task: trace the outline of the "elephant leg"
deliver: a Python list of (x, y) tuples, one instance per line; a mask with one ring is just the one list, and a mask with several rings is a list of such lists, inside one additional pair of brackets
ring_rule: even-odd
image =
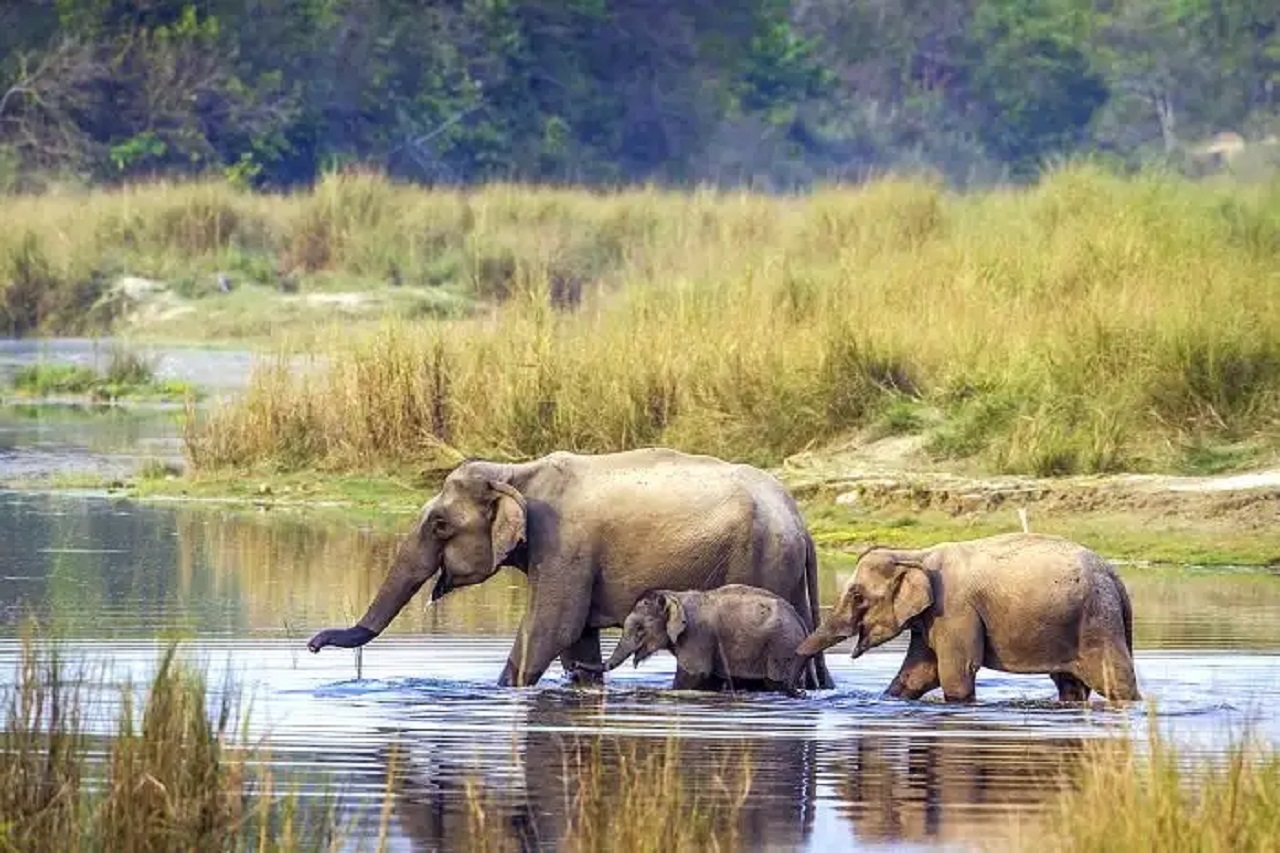
[(789, 679), (785, 681), (779, 681), (772, 679), (764, 679), (761, 690), (771, 692), (779, 692), (791, 698), (805, 698), (805, 693), (796, 686), (793, 679)]
[(897, 674), (885, 691), (885, 696), (914, 700), (939, 687), (940, 683), (937, 655), (928, 646), (922, 634), (913, 630), (907, 654)]
[(1076, 676), (1095, 691), (1111, 701), (1140, 701), (1142, 697), (1137, 685), (1133, 662), (1128, 650), (1113, 643), (1107, 643), (1100, 648), (1086, 653), (1076, 665)]
[[(572, 683), (580, 685), (597, 685), (603, 683), (603, 671), (598, 671), (602, 663), (599, 628), (587, 627), (573, 644), (560, 655), (561, 665)], [(578, 669), (577, 663), (589, 664), (596, 669), (593, 670)]]
[(933, 638), (938, 664), (939, 681), (947, 702), (965, 703), (975, 701), (975, 676), (982, 663), (985, 638), (983, 626), (975, 613), (972, 617), (959, 620), (940, 631)]
[(1050, 673), (1051, 678), (1058, 690), (1060, 702), (1083, 702), (1088, 700), (1091, 691), (1089, 686), (1071, 674), (1063, 672)]
[(808, 678), (815, 689), (833, 689), (835, 685), (826, 663), (824, 653), (821, 652), (812, 658), (810, 662), (812, 671)]
[(673, 679), (672, 688), (678, 690), (708, 690), (717, 691), (721, 689), (721, 681), (713, 675), (692, 673), (677, 666)]
[[(808, 689), (833, 689), (835, 684), (827, 666), (824, 653), (819, 652), (808, 660), (805, 664), (802, 676), (803, 688)], [(807, 586), (801, 588), (799, 596), (789, 601), (796, 610), (800, 614), (807, 633), (812, 631), (818, 626), (809, 624), (807, 615), (810, 611), (810, 605)]]
[(537, 682), (555, 658), (578, 641), (584, 633), (588, 614), (589, 598), (574, 602), (548, 601), (534, 589), (530, 591), (529, 604), (519, 626), (516, 639), (498, 682), (499, 686), (531, 686)]

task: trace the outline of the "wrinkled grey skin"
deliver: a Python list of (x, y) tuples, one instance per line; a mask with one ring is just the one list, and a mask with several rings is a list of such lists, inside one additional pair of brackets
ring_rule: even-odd
[(886, 691), (887, 695), (915, 699), (940, 686), (948, 702), (973, 701), (976, 670), (982, 667), (1013, 673), (1047, 673), (1058, 688), (1060, 701), (1087, 701), (1091, 690), (1117, 701), (1140, 700), (1132, 656), (1132, 610), (1126, 589), (1110, 565), (1092, 550), (1061, 537), (1022, 533), (940, 544), (917, 552), (873, 548), (861, 555), (832, 612), (798, 650), (801, 655), (818, 652), (850, 637), (857, 637), (854, 658), (908, 630), (911, 640), (904, 664)]
[[(389, 574), (364, 615), (353, 628), (322, 630), (307, 643), (313, 653), (328, 645), (355, 648), (378, 636), (418, 590), (434, 575), (433, 602), (453, 589), (483, 582), (507, 564), (527, 573), (528, 605), (499, 684), (506, 686), (534, 685), (557, 655), (566, 671), (583, 680), (598, 679), (600, 628), (619, 626), (641, 593), (654, 588), (707, 589), (730, 583), (745, 583), (771, 590), (793, 604), (808, 628), (818, 623), (816, 560), (812, 542), (796, 503), (775, 478), (753, 467), (658, 447), (612, 454), (586, 455), (558, 452), (521, 465), (471, 460), (452, 471), (399, 548)], [(805, 677), (806, 687), (831, 687), (823, 659), (815, 658)]]
[(632, 656), (637, 666), (657, 651), (668, 650), (677, 658), (677, 669), (672, 687), (679, 689), (719, 690), (762, 689), (798, 694), (795, 685), (806, 669), (806, 659), (794, 652), (809, 631), (792, 604), (765, 590), (735, 583), (708, 591), (688, 591), (654, 590), (641, 597), (623, 623), (623, 633), (605, 669), (612, 670)]

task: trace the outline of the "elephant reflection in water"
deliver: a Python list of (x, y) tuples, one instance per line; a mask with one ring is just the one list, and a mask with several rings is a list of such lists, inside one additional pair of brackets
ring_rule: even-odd
[(1012, 735), (947, 736), (946, 730), (854, 735), (824, 746), (818, 763), (825, 777), (833, 780), (840, 813), (851, 822), (855, 838), (861, 842), (921, 842), (940, 843), (990, 841), (993, 832), (1017, 831), (1019, 825), (1009, 818), (1042, 806), (1060, 790), (1061, 772), (1079, 758), (1083, 738), (1028, 738)]
[[(617, 767), (621, 756), (634, 768), (659, 768), (667, 761), (678, 762), (672, 775), (685, 785), (685, 804), (695, 798), (703, 805), (739, 800), (735, 830), (742, 844), (753, 847), (802, 846), (812, 830), (816, 787), (816, 743), (778, 739), (755, 741), (666, 738), (661, 731), (650, 737), (570, 733), (574, 729), (604, 721), (604, 693), (547, 692), (531, 698), (524, 731), (518, 735), (509, 760), (517, 778), (507, 778), (491, 763), (480, 769), (470, 751), (471, 737), (448, 745), (418, 742), (380, 750), (380, 757), (395, 795), (393, 809), (399, 831), (410, 839), (416, 851), (450, 850), (473, 845), (480, 834), (502, 849), (557, 849), (580, 813), (579, 796), (599, 801), (604, 833), (611, 832), (611, 821), (617, 816), (618, 798), (627, 794)], [(604, 769), (593, 786), (589, 767), (598, 760)], [(744, 789), (743, 764), (752, 774)], [(490, 742), (494, 745), (506, 736), (495, 734)]]

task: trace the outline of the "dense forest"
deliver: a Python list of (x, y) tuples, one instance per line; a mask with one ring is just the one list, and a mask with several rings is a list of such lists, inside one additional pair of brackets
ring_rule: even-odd
[(1280, 0), (607, 0), (0, 0), (0, 188), (27, 188), (53, 176), (98, 182), (148, 176), (217, 173), (244, 184), (281, 187), (309, 182), (323, 170), (360, 162), (410, 180), (446, 185), (498, 179), (597, 184), (700, 181), (784, 190), (822, 180), (855, 179), (886, 169), (932, 168), (959, 184), (1026, 177), (1059, 157), (1088, 153), (1127, 167), (1159, 159), (1188, 166), (1212, 152), (1234, 155), (1244, 140), (1274, 149), (1280, 90)]

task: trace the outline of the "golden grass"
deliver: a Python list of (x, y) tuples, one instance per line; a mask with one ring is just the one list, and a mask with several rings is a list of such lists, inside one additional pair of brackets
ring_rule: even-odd
[(1196, 763), (1152, 729), (1143, 751), (1128, 739), (1109, 740), (1088, 747), (1075, 784), (1062, 798), (1050, 822), (1050, 847), (1066, 851), (1197, 851), (1274, 851), (1280, 848), (1280, 754), (1273, 748), (1245, 740), (1231, 749), (1225, 757)]
[(596, 452), (659, 443), (764, 463), (859, 427), (929, 428), (937, 455), (977, 456), (992, 469), (1046, 474), (1174, 466), (1206, 441), (1258, 437), (1274, 449), (1280, 402), (1280, 191), (1199, 185), (1168, 177), (1117, 178), (1086, 166), (1051, 173), (1037, 187), (955, 196), (928, 182), (893, 180), (790, 199), (738, 194), (633, 192), (607, 197), (574, 192), (485, 190), (467, 203), (489, 222), (505, 216), (538, 231), (545, 216), (566, 217), (604, 233), (629, 232), (622, 263), (573, 313), (553, 309), (546, 253), (518, 254), (509, 299), (486, 320), (390, 324), (369, 339), (336, 338), (331, 366), (304, 380), (278, 367), (260, 371), (246, 397), (188, 432), (189, 455), (198, 467), (237, 466), (256, 462), (353, 468), (437, 458), (442, 443), (468, 454), (526, 457), (559, 448)]
[[(307, 287), (400, 285), (463, 291), (493, 309), (462, 320), (400, 320), (365, 338), (337, 325), (327, 335), (332, 365), (305, 380), (271, 366), (256, 376), (247, 398), (189, 431), (190, 458), (203, 469), (259, 463), (366, 470), (437, 455), (442, 444), (466, 454), (526, 457), (559, 448), (597, 452), (657, 442), (761, 463), (866, 426), (882, 432), (924, 429), (939, 456), (975, 457), (989, 469), (1046, 474), (1179, 467), (1221, 441), (1253, 442), (1273, 454), (1280, 421), (1280, 185), (1232, 186), (1151, 174), (1124, 179), (1083, 164), (1049, 173), (1034, 187), (956, 194), (926, 180), (892, 178), (800, 197), (637, 189), (614, 193), (496, 185), (463, 192), (398, 186), (372, 174), (330, 175), (309, 192), (256, 196), (214, 184), (152, 185), (80, 195), (9, 199), (0, 215), (0, 255), (12, 272), (6, 300), (19, 310), (33, 291), (54, 293), (117, 267), (171, 281), (200, 269), (227, 268), (262, 280), (295, 277)], [(55, 328), (77, 300), (41, 307)]]
[(203, 676), (178, 662), (172, 645), (161, 661), (138, 721), (129, 687), (123, 688), (117, 729), (107, 745), (86, 733), (85, 673), (69, 673), (57, 652), (38, 649), (29, 632), (24, 642), (17, 680), (5, 693), (7, 720), (0, 738), (0, 843), (4, 849), (76, 850), (243, 849), (271, 850), (324, 849), (334, 841), (336, 820), (331, 805), (300, 812), (293, 794), (279, 791), (270, 770), (254, 774), (249, 767), (254, 753), (238, 734), (235, 696), (225, 689), (211, 718)]

